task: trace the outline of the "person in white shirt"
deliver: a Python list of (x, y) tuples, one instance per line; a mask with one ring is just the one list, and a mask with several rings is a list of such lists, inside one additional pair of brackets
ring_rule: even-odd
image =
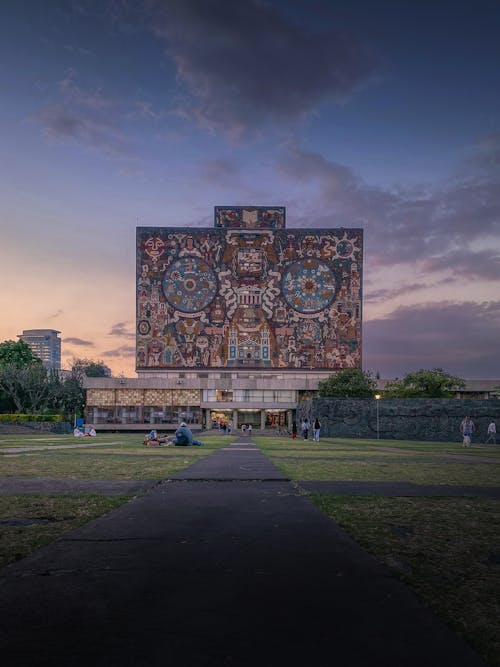
[(489, 425), (487, 430), (487, 434), (488, 436), (486, 441), (485, 444), (487, 444), (492, 440), (493, 440), (493, 444), (496, 444), (496, 425), (494, 421), (491, 421)]

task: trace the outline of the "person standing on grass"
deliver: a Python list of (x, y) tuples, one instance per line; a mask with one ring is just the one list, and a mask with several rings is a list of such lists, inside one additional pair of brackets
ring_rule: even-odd
[(295, 439), (296, 439), (297, 435), (297, 424), (295, 420), (292, 423), (292, 438)]
[(460, 427), (460, 431), (463, 437), (463, 447), (470, 447), (472, 440), (472, 436), (476, 429), (475, 425), (472, 419), (467, 415), (461, 423)]
[(493, 440), (493, 444), (496, 444), (496, 425), (494, 421), (491, 421), (489, 425), (488, 424), (487, 435), (488, 436), (486, 441), (485, 444), (487, 444), (492, 440)]
[(319, 442), (319, 438), (321, 425), (318, 418), (316, 417), (313, 424), (313, 439), (314, 441)]
[(251, 436), (252, 434), (252, 428), (253, 428), (251, 423), (249, 423), (247, 429), (248, 435)]

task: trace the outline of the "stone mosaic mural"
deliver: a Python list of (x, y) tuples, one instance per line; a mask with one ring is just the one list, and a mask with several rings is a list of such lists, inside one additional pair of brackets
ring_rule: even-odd
[(234, 206), (232, 207), (215, 207), (214, 216), (214, 223), (215, 227), (245, 228), (272, 228), (276, 229), (285, 227), (285, 207), (270, 207), (256, 206), (238, 207)]
[(337, 369), (361, 366), (361, 315), (362, 229), (285, 229), (285, 208), (216, 207), (214, 228), (137, 228), (137, 368), (141, 370), (151, 368), (176, 369), (189, 368), (267, 368), (304, 369), (311, 368)]

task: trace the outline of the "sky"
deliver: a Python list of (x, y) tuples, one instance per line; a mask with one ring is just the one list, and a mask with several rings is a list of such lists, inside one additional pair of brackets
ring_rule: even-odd
[(3, 0), (0, 10), (0, 340), (16, 340), (23, 329), (49, 328), (61, 331), (64, 368), (75, 358), (101, 359), (118, 375), (135, 376), (135, 226), (213, 226), (214, 205), (270, 205), (287, 207), (287, 227), (362, 227), (364, 231), (363, 368), (390, 379), (418, 369), (439, 367), (467, 379), (500, 379), (500, 5), (496, 2), (325, 0)]

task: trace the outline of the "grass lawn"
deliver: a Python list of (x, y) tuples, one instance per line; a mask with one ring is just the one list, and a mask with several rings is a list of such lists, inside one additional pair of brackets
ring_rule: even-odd
[[(500, 625), (498, 610), (500, 593), (500, 501), (475, 498), (409, 498), (314, 496), (314, 501), (347, 530), (358, 543), (382, 560), (494, 665), (500, 667), (499, 641)], [(251, 438), (287, 476), (297, 480), (367, 480), (407, 481), (422, 484), (447, 484), (500, 486), (500, 448), (486, 447), (464, 450), (459, 443), (325, 439), (318, 443), (282, 437), (255, 437)], [(71, 436), (4, 436), (0, 438), (0, 476), (48, 477), (139, 480), (165, 478), (232, 442), (231, 436), (200, 434), (205, 448), (147, 448), (142, 445), (143, 433), (131, 434), (107, 434), (82, 441)], [(13, 562), (72, 529), (126, 502), (128, 498), (81, 495), (0, 495), (0, 566)], [(42, 451), (6, 454), (6, 447), (48, 446)], [(77, 449), (52, 449), (53, 445), (76, 443), (85, 445)], [(468, 456), (465, 462), (445, 458), (456, 454)], [(498, 459), (498, 463), (481, 461), (486, 456)]]
[(364, 548), (386, 564), (415, 590), (417, 594), (494, 665), (500, 665), (500, 530), (500, 501), (474, 498), (405, 498), (322, 496), (313, 496), (314, 502), (338, 523)]
[[(93, 438), (86, 438), (84, 442), (71, 436), (53, 436), (47, 440), (40, 441), (31, 436), (17, 436), (9, 443), (8, 447), (48, 446), (44, 451), (28, 451), (17, 454), (7, 454), (0, 449), (0, 476), (64, 478), (78, 478), (120, 480), (162, 479), (178, 472), (228, 443), (223, 437), (210, 435), (202, 439), (206, 447), (144, 447), (141, 434), (107, 434)], [(87, 446), (87, 440), (97, 446), (91, 447), (84, 446), (77, 449), (50, 449), (53, 445), (82, 443)]]
[[(251, 438), (267, 456), (289, 477), (296, 480), (341, 481), (401, 481), (422, 484), (443, 484), (493, 486), (500, 486), (500, 452), (488, 447), (465, 449), (456, 443), (439, 443), (404, 441), (351, 440), (343, 439), (324, 439), (318, 443), (284, 437), (276, 438), (255, 437)], [(467, 461), (460, 461), (452, 456), (466, 454)], [(485, 456), (495, 459), (499, 462), (483, 461)], [(389, 447), (395, 451), (386, 451)]]
[(27, 556), (36, 550), (54, 541), (64, 533), (74, 529), (118, 507), (131, 498), (131, 496), (117, 497), (94, 495), (0, 495), (0, 568)]
[(175, 458), (171, 456), (160, 456), (148, 454), (136, 457), (111, 455), (99, 456), (94, 453), (88, 455), (76, 454), (37, 454), (3, 457), (0, 461), (0, 476), (21, 477), (32, 477), (116, 480), (153, 480), (166, 478), (186, 468), (201, 457), (193, 456), (180, 456)]
[(383, 462), (378, 461), (372, 462), (364, 460), (356, 461), (342, 461), (308, 460), (304, 461), (270, 456), (275, 464), (291, 479), (306, 481), (314, 480), (323, 481), (396, 481), (409, 482), (417, 484), (442, 484), (484, 486), (500, 486), (500, 464), (466, 463), (444, 463), (438, 460), (434, 463), (427, 463), (393, 461)]
[[(137, 447), (150, 450), (156, 449), (143, 447), (143, 441), (148, 433), (142, 431), (135, 433), (109, 433), (99, 434), (95, 437), (76, 438), (72, 435), (40, 434), (0, 435), (0, 455), (3, 449), (7, 448), (30, 447), (46, 447), (66, 445), (78, 445), (79, 447), (87, 445), (92, 445), (91, 449), (98, 445), (114, 447), (121, 449), (133, 448)], [(228, 444), (229, 440), (222, 437), (224, 436), (199, 434), (202, 442), (206, 443), (207, 448), (217, 448)]]

